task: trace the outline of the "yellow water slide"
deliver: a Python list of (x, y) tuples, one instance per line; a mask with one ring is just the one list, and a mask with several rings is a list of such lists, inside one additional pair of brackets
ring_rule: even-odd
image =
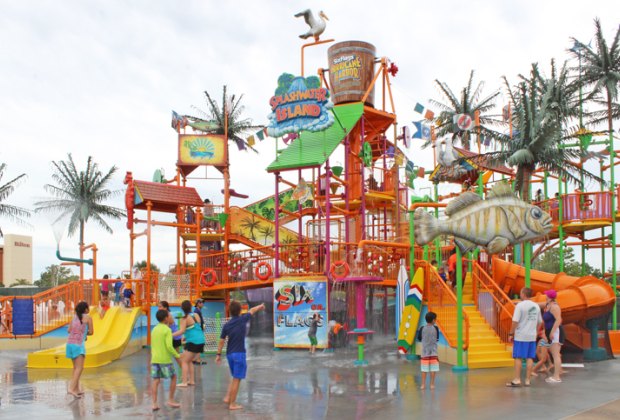
[[(104, 366), (120, 358), (123, 354), (130, 340), (136, 320), (141, 316), (142, 312), (141, 308), (126, 309), (119, 307), (113, 307), (108, 310), (102, 320), (94, 307), (90, 312), (93, 319), (94, 334), (88, 337), (85, 345), (86, 349), (85, 367), (90, 368)], [(72, 361), (65, 357), (65, 344), (48, 349), (34, 352), (28, 354), (27, 363), (27, 368), (64, 368), (68, 369), (72, 368)]]

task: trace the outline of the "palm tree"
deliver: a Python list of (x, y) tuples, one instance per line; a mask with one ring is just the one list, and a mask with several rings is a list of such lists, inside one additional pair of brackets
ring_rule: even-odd
[(260, 220), (257, 220), (254, 215), (249, 216), (251, 217), (246, 217), (241, 221), (240, 226), (243, 229), (247, 229), (249, 232), (250, 239), (254, 241), (256, 240), (255, 232), (254, 231), (259, 228), (261, 224)]
[(275, 230), (274, 226), (270, 224), (265, 224), (267, 225), (261, 225), (258, 230), (259, 232), (262, 236), (264, 240), (264, 244), (267, 245), (267, 240), (273, 236), (275, 232)]
[[(248, 147), (256, 152), (246, 141), (242, 136), (245, 133), (263, 127), (253, 125), (251, 119), (242, 117), (243, 113), (245, 109), (241, 102), (243, 95), (236, 96), (236, 95), (229, 96), (227, 90), (227, 86), (224, 84), (221, 105), (216, 102), (206, 90), (205, 92), (208, 108), (206, 112), (194, 106), (192, 107), (200, 113), (203, 117), (187, 117), (200, 122), (210, 123), (207, 128), (203, 131), (215, 134), (225, 135), (225, 124), (227, 124), (228, 140), (234, 142), (240, 150)], [(225, 121), (226, 110), (229, 118)]]
[[(613, 131), (613, 110), (612, 103), (618, 96), (618, 88), (620, 84), (620, 26), (617, 30), (612, 43), (609, 47), (603, 35), (600, 20), (595, 18), (595, 49), (573, 38), (577, 52), (573, 50), (574, 54), (582, 54), (581, 78), (586, 86), (593, 86), (592, 91), (586, 99), (590, 99), (600, 95), (606, 94), (607, 110), (607, 116), (609, 135), (610, 173), (611, 201), (612, 214), (616, 213), (615, 202), (615, 153)], [(611, 231), (612, 253), (612, 286), (615, 290), (617, 283), (617, 271), (616, 232), (615, 223), (612, 223)], [(617, 314), (614, 310), (612, 325), (615, 330), (617, 326)]]
[[(4, 216), (15, 222), (25, 224), (24, 218), (30, 217), (30, 212), (26, 209), (8, 204), (2, 202), (13, 193), (15, 189), (26, 176), (25, 174), (22, 174), (0, 186), (0, 216)], [(0, 181), (1, 181), (7, 166), (4, 162), (0, 166)], [(2, 236), (2, 231), (0, 228), (0, 236)]]
[[(533, 64), (529, 79), (520, 74), (521, 81), (512, 90), (506, 78), (504, 79), (513, 109), (512, 117), (516, 135), (512, 140), (502, 136), (497, 139), (504, 144), (501, 151), (488, 153), (483, 156), (492, 160), (516, 166), (515, 188), (523, 200), (529, 201), (531, 177), (536, 169), (540, 168), (550, 173), (578, 182), (582, 173), (589, 178), (598, 179), (595, 175), (572, 163), (574, 159), (581, 157), (581, 153), (577, 150), (561, 147), (566, 137), (562, 126), (574, 112), (569, 105), (572, 101), (570, 92), (573, 86), (566, 90), (565, 76), (557, 77), (554, 70), (552, 78), (546, 78), (540, 73), (537, 64)], [(556, 67), (552, 63), (552, 70)]]
[(52, 179), (56, 184), (47, 184), (43, 187), (54, 197), (48, 200), (39, 201), (35, 203), (35, 212), (45, 212), (60, 213), (55, 222), (58, 222), (68, 216), (69, 220), (68, 235), (72, 236), (79, 228), (80, 245), (84, 245), (84, 236), (85, 224), (92, 218), (109, 233), (113, 233), (113, 231), (103, 218), (120, 219), (125, 216), (124, 210), (103, 204), (105, 201), (123, 192), (121, 190), (111, 191), (106, 187), (118, 169), (113, 165), (106, 173), (101, 172), (96, 164), (89, 155), (85, 170), (79, 171), (76, 167), (71, 154), (68, 154), (68, 160), (52, 161), (53, 170)]
[(468, 114), (473, 118), (476, 113), (479, 113), (480, 126), (475, 128), (482, 135), (493, 138), (497, 138), (502, 135), (489, 127), (492, 125), (500, 125), (504, 124), (500, 119), (489, 113), (494, 107), (494, 102), (500, 93), (499, 90), (494, 92), (482, 99), (480, 99), (484, 85), (482, 81), (472, 91), (474, 72), (472, 69), (467, 85), (461, 91), (460, 97), (456, 96), (447, 84), (436, 79), (435, 82), (448, 103), (444, 103), (436, 100), (430, 100), (430, 103), (442, 110), (436, 120), (438, 124), (437, 136), (443, 136), (452, 133), (452, 140), (459, 139), (462, 146), (469, 151), (470, 147), (471, 137), (471, 132), (458, 129), (453, 120), (455, 115), (462, 114)]
[[(581, 79), (585, 86), (593, 86), (593, 89), (586, 99), (591, 99), (604, 92), (606, 94), (608, 129), (611, 136), (613, 132), (613, 100), (618, 97), (618, 88), (620, 84), (620, 28), (619, 26), (611, 46), (609, 47), (603, 35), (600, 21), (597, 17), (595, 20), (595, 49), (574, 38), (575, 48), (570, 51), (575, 55), (581, 55), (582, 62), (581, 73)], [(613, 137), (609, 138), (613, 143)]]

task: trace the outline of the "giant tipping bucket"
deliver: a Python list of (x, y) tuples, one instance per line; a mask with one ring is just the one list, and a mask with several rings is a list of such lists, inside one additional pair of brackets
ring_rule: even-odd
[[(334, 44), (328, 50), (328, 55), (329, 73), (332, 101), (335, 104), (361, 101), (372, 82), (374, 74), (374, 63), (376, 51), (375, 47), (369, 43), (361, 41), (347, 41)], [(365, 105), (374, 106), (374, 85), (365, 101)]]

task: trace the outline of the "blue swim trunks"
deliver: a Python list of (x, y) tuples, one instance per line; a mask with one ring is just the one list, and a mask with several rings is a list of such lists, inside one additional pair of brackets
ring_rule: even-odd
[(85, 347), (83, 343), (81, 344), (66, 344), (66, 357), (73, 360), (74, 359), (81, 355), (85, 355)]
[(176, 371), (173, 364), (167, 364), (151, 363), (151, 378), (156, 379), (169, 379), (176, 376)]
[(534, 359), (536, 356), (536, 342), (534, 341), (530, 342), (514, 341), (513, 346), (513, 358), (518, 359)]
[(227, 358), (231, 375), (234, 379), (245, 379), (247, 370), (246, 353), (230, 353), (232, 354), (227, 354)]

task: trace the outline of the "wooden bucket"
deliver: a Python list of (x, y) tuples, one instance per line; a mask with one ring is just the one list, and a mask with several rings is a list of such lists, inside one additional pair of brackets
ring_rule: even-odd
[[(328, 58), (331, 95), (332, 102), (335, 104), (360, 101), (368, 89), (374, 76), (374, 64), (376, 49), (372, 44), (360, 41), (346, 41), (332, 45), (328, 50)], [(366, 105), (374, 106), (374, 85), (365, 101)]]

